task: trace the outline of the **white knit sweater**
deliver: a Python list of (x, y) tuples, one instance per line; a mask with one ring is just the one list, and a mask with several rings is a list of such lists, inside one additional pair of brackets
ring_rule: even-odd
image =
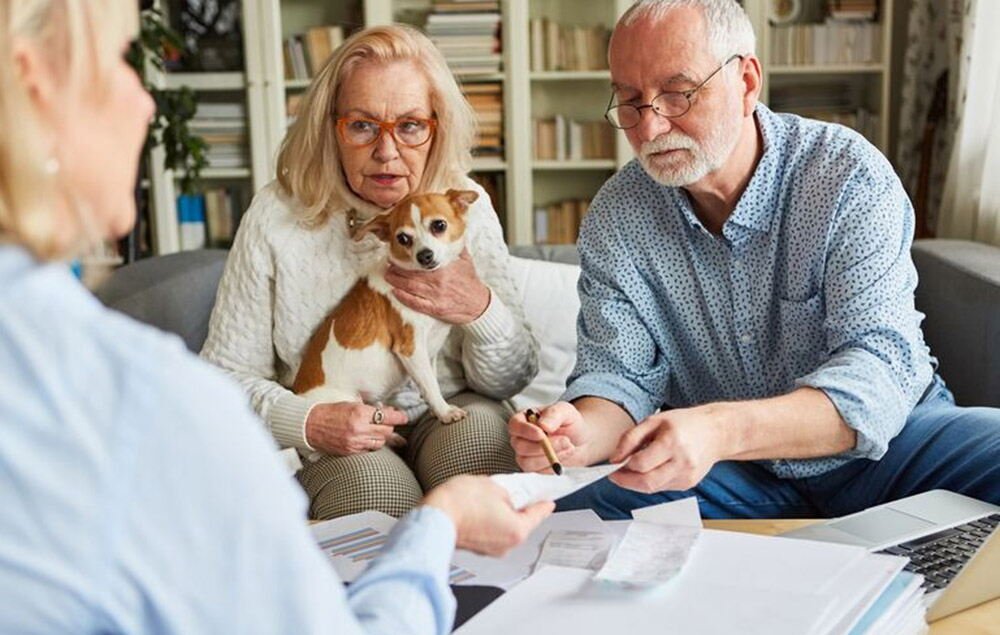
[[(306, 345), (314, 330), (346, 294), (374, 259), (380, 257), (385, 249), (374, 236), (358, 243), (349, 237), (346, 214), (335, 214), (320, 228), (305, 228), (291, 212), (295, 203), (282, 195), (276, 182), (259, 191), (242, 220), (221, 280), (202, 356), (231, 374), (248, 392), (252, 406), (268, 425), (279, 446), (311, 451), (305, 437), (305, 424), (312, 402), (289, 391)], [(446, 398), (468, 388), (497, 400), (509, 398), (529, 383), (537, 371), (537, 344), (526, 326), (518, 290), (508, 274), (509, 255), (496, 214), (485, 191), (469, 179), (466, 185), (481, 195), (467, 212), (467, 246), (481, 280), (491, 289), (491, 302), (483, 315), (468, 325), (454, 327), (438, 358), (437, 369), (442, 392)], [(388, 402), (406, 411), (412, 420), (427, 408), (411, 381)]]

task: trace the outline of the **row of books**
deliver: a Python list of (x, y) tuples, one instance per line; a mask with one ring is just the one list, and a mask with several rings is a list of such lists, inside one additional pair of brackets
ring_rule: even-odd
[(841, 110), (809, 109), (800, 109), (795, 113), (806, 117), (843, 125), (858, 131), (873, 143), (877, 143), (880, 126), (880, 117), (866, 108), (858, 108), (850, 111)]
[(603, 25), (589, 27), (583, 26), (562, 25), (545, 18), (531, 18), (529, 22), (530, 46), (530, 62), (532, 71), (564, 71), (603, 70), (608, 68), (607, 59), (607, 49), (611, 31)]
[(810, 118), (839, 123), (854, 129), (861, 133), (874, 143), (878, 140), (881, 123), (880, 116), (865, 106), (865, 84), (845, 82), (834, 82), (771, 87), (771, 107), (777, 111), (794, 113)]
[(248, 192), (243, 187), (213, 187), (196, 194), (178, 196), (177, 207), (181, 250), (201, 249), (206, 247), (223, 248), (230, 247), (247, 201)]
[(503, 105), (502, 84), (496, 81), (471, 83), (467, 82), (461, 85), (466, 98), (475, 112), (477, 127), (477, 137), (474, 152), (477, 156), (503, 156)]
[(439, 13), (455, 13), (478, 12), (495, 12), (499, 10), (499, 4), (498, 0), (438, 0), (432, 4), (432, 10)]
[(331, 26), (319, 26), (308, 29), (305, 33), (293, 35), (283, 41), (284, 75), (286, 80), (297, 80), (308, 79), (316, 75), (322, 68), (334, 50), (340, 46), (344, 39), (344, 29), (336, 24)]
[(470, 2), (453, 1), (434, 3), (426, 21), (425, 30), (428, 36), (441, 51), (452, 72), (457, 75), (489, 74), (499, 72), (502, 67), (499, 2)]
[(771, 63), (777, 65), (814, 65), (878, 63), (881, 57), (882, 28), (880, 23), (868, 21), (846, 21), (830, 19), (822, 23), (775, 26), (771, 31)]
[(579, 231), (580, 224), (590, 205), (590, 199), (566, 199), (543, 206), (537, 206), (534, 211), (534, 238), (536, 244), (575, 244)]
[(798, 82), (794, 84), (779, 84), (775, 81), (770, 90), (770, 106), (774, 111), (797, 112), (805, 110), (851, 111), (865, 103), (866, 93), (866, 85), (862, 82), (845, 81), (828, 81)]
[(579, 121), (559, 115), (551, 118), (533, 118), (533, 155), (535, 159), (549, 160), (613, 159), (615, 155), (614, 130), (604, 121)]
[(202, 137), (208, 145), (207, 156), (209, 166), (213, 168), (245, 168), (249, 166), (249, 151), (245, 102), (202, 102), (198, 104), (195, 118), (188, 123), (191, 132)]
[(837, 19), (873, 20), (877, 18), (878, 9), (878, 0), (827, 0), (827, 11), (830, 16)]

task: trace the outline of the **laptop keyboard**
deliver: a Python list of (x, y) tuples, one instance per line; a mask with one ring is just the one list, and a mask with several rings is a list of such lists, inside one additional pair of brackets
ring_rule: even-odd
[(997, 527), (1000, 523), (1000, 514), (993, 515), (909, 541), (880, 551), (880, 553), (908, 557), (911, 561), (905, 566), (905, 570), (924, 575), (923, 586), (928, 593), (945, 588)]

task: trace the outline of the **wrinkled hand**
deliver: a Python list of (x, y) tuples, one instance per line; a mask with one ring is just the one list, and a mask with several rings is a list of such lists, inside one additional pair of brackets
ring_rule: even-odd
[(676, 491), (687, 490), (697, 485), (721, 457), (721, 422), (710, 406), (667, 411), (652, 415), (623, 435), (610, 459), (612, 463), (629, 460), (623, 468), (608, 478), (621, 487), (641, 492)]
[(384, 419), (381, 425), (372, 424), (375, 408), (359, 402), (318, 403), (310, 411), (306, 424), (306, 438), (310, 445), (320, 451), (337, 456), (344, 456), (377, 450), (387, 444), (392, 448), (405, 444), (405, 440), (394, 432), (394, 426), (407, 424), (407, 416), (403, 412), (391, 407), (383, 407)]
[(528, 422), (524, 411), (516, 412), (507, 423), (511, 445), (515, 452), (517, 462), (523, 471), (551, 473), (551, 466), (543, 451), (540, 441), (544, 435), (540, 427), (549, 434), (551, 445), (563, 466), (583, 466), (587, 465), (583, 451), (592, 436), (585, 420), (577, 408), (568, 402), (559, 402), (542, 408), (535, 408), (540, 413), (537, 426)]
[(518, 511), (512, 507), (507, 491), (485, 476), (472, 476), (466, 475), (452, 478), (429, 492), (424, 499), (423, 504), (443, 510), (455, 523), (457, 536), (456, 547), (491, 556), (500, 556), (522, 542), (540, 522), (550, 515), (554, 508), (554, 502), (538, 502)]
[(391, 264), (385, 276), (386, 281), (393, 286), (395, 296), (408, 307), (450, 324), (461, 325), (474, 321), (489, 307), (491, 290), (478, 278), (472, 259), (467, 250), (463, 250), (460, 258), (444, 267), (431, 271), (410, 271)]

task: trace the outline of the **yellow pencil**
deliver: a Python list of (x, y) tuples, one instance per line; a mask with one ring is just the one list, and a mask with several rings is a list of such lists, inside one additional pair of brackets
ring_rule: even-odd
[(553, 472), (557, 475), (561, 475), (563, 471), (562, 466), (552, 446), (548, 435), (542, 427), (538, 424), (539, 412), (530, 408), (525, 411), (526, 420), (537, 427), (542, 431), (543, 435), (541, 442), (542, 447), (545, 454), (551, 465)]

